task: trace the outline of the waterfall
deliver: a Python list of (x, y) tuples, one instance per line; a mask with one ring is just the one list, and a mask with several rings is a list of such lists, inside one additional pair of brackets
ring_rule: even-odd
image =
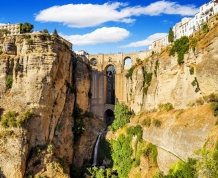
[(93, 158), (93, 162), (92, 166), (96, 166), (98, 163), (98, 150), (101, 137), (101, 134), (99, 134), (97, 138), (97, 140), (95, 145)]

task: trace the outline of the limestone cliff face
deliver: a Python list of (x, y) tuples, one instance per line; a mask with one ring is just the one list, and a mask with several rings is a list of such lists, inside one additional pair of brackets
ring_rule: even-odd
[[(155, 54), (141, 64), (138, 64), (135, 68), (132, 75), (132, 80), (128, 78), (128, 83), (126, 84), (128, 91), (128, 103), (132, 111), (137, 114), (141, 114), (146, 111), (151, 111), (143, 118), (133, 118), (140, 123), (143, 119), (150, 118), (151, 120), (156, 119), (161, 121), (161, 127), (155, 127), (153, 126), (147, 127), (142, 124), (143, 130), (143, 136), (144, 140), (157, 146), (158, 150), (158, 155), (157, 160), (160, 170), (166, 174), (170, 166), (178, 160), (180, 159), (186, 161), (189, 157), (193, 157), (193, 152), (199, 148), (202, 148), (206, 141), (210, 142), (209, 137), (214, 130), (212, 142), (216, 142), (217, 136), (217, 130), (215, 125), (216, 119), (211, 112), (211, 108), (205, 101), (198, 99), (207, 96), (213, 93), (218, 93), (218, 70), (218, 51), (217, 47), (218, 43), (218, 27), (214, 21), (212, 26), (209, 21), (210, 31), (198, 42), (194, 52), (191, 48), (185, 56), (183, 65), (179, 65), (177, 61), (177, 55), (173, 56), (169, 56), (169, 48), (164, 49), (160, 54)], [(171, 103), (175, 110), (168, 112), (153, 112), (159, 110), (160, 104)], [(150, 73), (152, 73), (152, 78), (149, 84), (146, 83), (145, 75)], [(192, 108), (190, 107), (198, 105), (197, 101), (205, 105)]]
[[(34, 175), (47, 175), (46, 171), (50, 170), (49, 165), (54, 169), (54, 164), (60, 164), (60, 159), (67, 165), (60, 175), (49, 174), (58, 177), (64, 177), (65, 173), (69, 173), (69, 166), (72, 162), (73, 158), (73, 139), (74, 137), (72, 129), (74, 125), (74, 120), (72, 116), (75, 100), (79, 103), (80, 107), (85, 111), (89, 108), (88, 95), (90, 84), (90, 80), (87, 73), (87, 66), (81, 61), (77, 61), (77, 58), (63, 41), (57, 37), (44, 34), (32, 34), (9, 37), (1, 39), (0, 49), (3, 53), (0, 56), (0, 107), (5, 113), (8, 111), (16, 111), (18, 114), (29, 109), (33, 110), (34, 114), (22, 128), (14, 128), (13, 134), (9, 135), (4, 135), (5, 142), (1, 143), (0, 160), (0, 173), (7, 177), (23, 177), (24, 173)], [(9, 75), (13, 77), (13, 83), (11, 88), (7, 88), (5, 83)], [(0, 126), (0, 132), (2, 133), (11, 128), (5, 129)], [(73, 61), (79, 62), (73, 70)], [(76, 99), (74, 88), (78, 91)], [(37, 149), (42, 151), (35, 154)]]
[[(137, 65), (134, 70), (132, 76), (132, 81), (130, 78), (127, 84), (128, 96), (128, 103), (132, 110), (137, 114), (141, 110), (151, 110), (155, 108), (157, 109), (159, 104), (163, 104), (168, 102), (172, 104), (174, 108), (179, 109), (186, 108), (188, 104), (203, 96), (218, 92), (218, 73), (217, 69), (218, 65), (218, 52), (217, 48), (218, 42), (217, 26), (215, 26), (199, 41), (196, 48), (194, 52), (191, 48), (184, 58), (184, 64), (179, 65), (177, 61), (177, 55), (173, 56), (169, 56), (169, 48), (163, 50), (162, 53), (153, 55), (146, 61), (141, 64)], [(148, 73), (152, 73), (152, 79), (149, 86), (146, 84), (144, 74), (145, 70)], [(198, 89), (197, 85), (193, 86), (192, 83), (196, 77), (199, 87)], [(191, 68), (195, 70), (193, 74), (189, 73)], [(148, 86), (147, 92), (145, 92), (145, 88)]]

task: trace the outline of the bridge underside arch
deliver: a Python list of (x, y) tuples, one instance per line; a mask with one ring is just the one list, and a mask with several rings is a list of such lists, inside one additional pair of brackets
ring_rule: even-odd
[(104, 113), (104, 118), (106, 125), (107, 126), (111, 125), (113, 123), (114, 119), (114, 113), (111, 109), (107, 109)]

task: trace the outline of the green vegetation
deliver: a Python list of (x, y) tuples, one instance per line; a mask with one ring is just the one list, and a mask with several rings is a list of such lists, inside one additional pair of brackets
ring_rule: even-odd
[(8, 75), (6, 79), (6, 84), (5, 82), (6, 85), (7, 90), (8, 89), (12, 88), (13, 80), (13, 76), (12, 75)]
[(145, 118), (142, 122), (142, 125), (148, 127), (151, 125), (151, 118), (147, 118), (149, 117)]
[(158, 109), (161, 111), (167, 111), (168, 113), (168, 111), (173, 109), (173, 105), (170, 103), (168, 102), (164, 104), (161, 103), (158, 105)]
[(199, 41), (197, 37), (194, 37), (190, 39), (189, 45), (192, 50), (195, 51), (197, 44), (198, 40)]
[(3, 115), (1, 120), (0, 122), (1, 126), (5, 128), (12, 127), (16, 127), (16, 112), (14, 111), (9, 111)]
[(131, 116), (131, 112), (129, 110), (128, 106), (123, 103), (118, 103), (115, 105), (114, 112), (115, 118), (113, 122), (109, 127), (110, 130), (115, 131), (119, 129), (120, 128), (124, 127), (129, 121)]
[(157, 76), (157, 70), (159, 67), (159, 61), (157, 59), (155, 63), (155, 67), (154, 72), (156, 78)]
[(197, 86), (197, 89), (200, 90), (200, 88), (196, 77), (195, 77), (191, 84), (192, 84), (193, 88), (195, 86)]
[(135, 68), (133, 65), (127, 72), (128, 73), (124, 76), (128, 79), (130, 78), (132, 81), (132, 75)]
[(134, 126), (136, 127), (132, 126), (128, 127), (126, 131), (127, 131), (128, 135), (132, 137), (133, 136), (137, 136), (137, 140), (138, 142), (142, 142), (142, 133), (143, 135), (142, 127), (140, 125)]
[(83, 110), (79, 107), (78, 103), (77, 105), (76, 103), (73, 111), (74, 125), (73, 129), (74, 133), (74, 140), (75, 142), (78, 141), (81, 136), (85, 130), (85, 127), (83, 121), (83, 116), (82, 114)]
[(151, 143), (149, 143), (144, 151), (144, 156), (146, 156), (150, 157), (157, 167), (157, 156), (158, 154), (157, 147)]
[(33, 110), (28, 110), (26, 111), (21, 113), (18, 117), (16, 125), (19, 127), (21, 127), (23, 123), (27, 122), (27, 120), (31, 118), (34, 114)]
[(57, 37), (58, 35), (57, 30), (55, 28), (52, 34), (52, 35)]
[(180, 65), (184, 63), (184, 54), (188, 52), (189, 48), (189, 40), (187, 36), (185, 36), (181, 37), (182, 38), (176, 40), (170, 51), (170, 55), (169, 53), (170, 57), (172, 55), (174, 56), (176, 52), (178, 55), (178, 64)]
[(23, 24), (22, 23), (20, 27), (21, 29), (22, 34), (23, 33), (27, 33), (32, 32), (32, 31), (34, 27), (35, 26), (30, 23), (26, 22)]
[(173, 43), (174, 41), (174, 33), (172, 28), (170, 28), (168, 36), (168, 41), (169, 43)]
[(152, 124), (156, 127), (160, 127), (161, 125), (161, 121), (157, 119), (154, 118), (152, 122)]
[(194, 67), (190, 67), (189, 69), (190, 75), (193, 75), (194, 73)]
[(147, 96), (148, 87), (150, 86), (152, 78), (152, 73), (148, 73), (145, 69), (143, 72), (144, 78), (144, 86), (146, 83), (146, 85), (143, 89), (144, 92)]
[(205, 33), (209, 32), (209, 28), (207, 22), (202, 22), (201, 27), (204, 33)]
[(211, 105), (211, 107), (213, 111), (214, 116), (218, 116), (218, 102), (212, 102)]
[(218, 162), (218, 142), (217, 142), (214, 149), (212, 150), (207, 150), (205, 146), (201, 149), (199, 149), (195, 151), (196, 157), (195, 159), (189, 157), (187, 162), (182, 162), (184, 161), (180, 160), (175, 164), (173, 164), (169, 170), (167, 175), (164, 176), (162, 172), (157, 172), (154, 176), (153, 178), (193, 178), (202, 177), (213, 178), (218, 177), (218, 172), (217, 168)]
[(122, 133), (121, 135), (119, 135), (118, 139), (112, 143), (112, 149), (113, 167), (117, 170), (118, 176), (120, 178), (127, 178), (133, 162), (132, 157), (131, 159), (132, 153), (131, 142), (131, 137), (129, 136), (125, 137)]
[(27, 122), (28, 119), (31, 118), (34, 114), (32, 110), (28, 110), (28, 111), (23, 112), (18, 115), (15, 111), (9, 111), (5, 113), (2, 117), (2, 118), (0, 122), (1, 126), (5, 128), (12, 127), (21, 127), (24, 122)]

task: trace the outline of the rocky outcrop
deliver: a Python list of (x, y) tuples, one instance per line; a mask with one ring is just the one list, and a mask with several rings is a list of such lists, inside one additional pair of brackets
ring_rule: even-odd
[[(214, 35), (216, 32), (217, 27), (213, 29), (206, 34), (204, 38), (199, 41), (194, 53), (191, 48), (188, 54), (185, 54), (184, 61), (183, 65), (179, 65), (177, 61), (177, 55), (173, 56), (169, 56), (169, 52), (168, 47), (159, 54), (155, 54), (142, 64), (136, 65), (132, 75), (132, 81), (130, 78), (127, 84), (128, 94), (129, 92), (128, 102), (132, 110), (137, 113), (141, 110), (153, 110), (154, 108), (158, 109), (158, 104), (163, 104), (168, 102), (172, 104), (174, 108), (178, 109), (185, 108), (192, 102), (193, 102), (200, 97), (214, 93), (218, 93), (218, 74), (217, 70), (218, 64), (218, 52), (217, 48), (218, 40), (218, 36)], [(145, 81), (145, 71), (148, 73), (152, 73), (152, 79), (146, 91), (145, 89), (147, 85)], [(198, 83), (199, 87), (196, 84), (194, 87), (192, 82), (196, 79)], [(190, 69), (193, 70), (193, 73), (190, 72)], [(202, 48), (203, 45), (207, 47)]]
[[(72, 116), (75, 102), (79, 103), (80, 107), (85, 111), (89, 109), (89, 100), (88, 93), (90, 89), (90, 81), (87, 65), (83, 61), (79, 61), (69, 47), (61, 40), (58, 37), (40, 33), (35, 33), (16, 36), (6, 37), (0, 46), (3, 53), (0, 56), (0, 107), (5, 113), (8, 111), (14, 111), (18, 113), (32, 109), (35, 115), (29, 119), (27, 123), (22, 126), (22, 129), (17, 129), (16, 134), (17, 137), (13, 137), (13, 135), (4, 135), (4, 139), (7, 136), (7, 143), (3, 144), (0, 154), (1, 158), (0, 165), (0, 170), (5, 177), (23, 177), (24, 175), (48, 175), (45, 170), (49, 170), (49, 165), (64, 166), (59, 163), (64, 163), (65, 167), (64, 172), (53, 176), (60, 177), (64, 177), (65, 173), (69, 175), (69, 165), (72, 163), (74, 154), (74, 133), (73, 135), (74, 120)], [(11, 87), (4, 85), (9, 76), (13, 78), (13, 82)], [(1, 135), (12, 128), (7, 129), (0, 127)], [(75, 93), (75, 88), (77, 92), (77, 99)], [(35, 150), (39, 151), (35, 155)], [(76, 66), (72, 65), (77, 62)]]

